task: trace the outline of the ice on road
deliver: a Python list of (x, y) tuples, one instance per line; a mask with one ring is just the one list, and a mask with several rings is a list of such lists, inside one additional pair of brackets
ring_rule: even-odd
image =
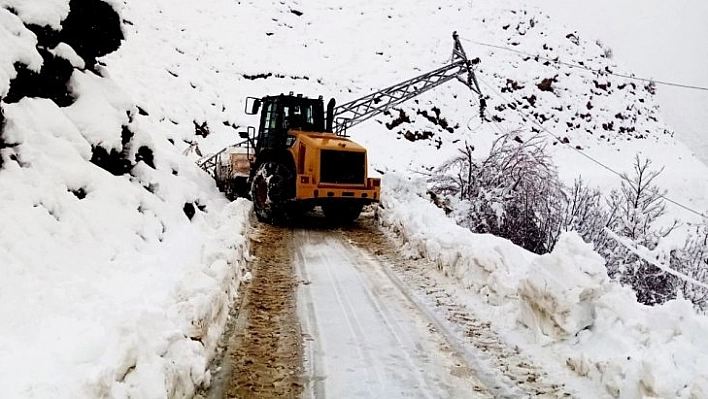
[(337, 236), (323, 232), (302, 230), (295, 233), (296, 251), (295, 262), (299, 280), (298, 305), (305, 345), (305, 362), (307, 378), (305, 397), (328, 398), (486, 398), (491, 397), (459, 355), (453, 352), (443, 336), (438, 332), (415, 304), (411, 302), (387, 276), (382, 265), (364, 250), (356, 248)]

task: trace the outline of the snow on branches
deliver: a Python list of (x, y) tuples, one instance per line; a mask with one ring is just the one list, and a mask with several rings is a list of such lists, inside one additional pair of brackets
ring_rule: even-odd
[[(663, 170), (652, 170), (650, 160), (637, 157), (631, 174), (622, 174), (622, 183), (605, 198), (597, 188), (588, 187), (579, 177), (572, 187), (565, 186), (560, 180), (542, 139), (538, 135), (522, 141), (517, 131), (496, 139), (488, 155), (481, 159), (475, 158), (474, 147), (466, 144), (456, 156), (439, 167), (430, 179), (431, 188), (430, 193), (437, 205), (445, 208), (458, 224), (477, 233), (489, 233), (505, 238), (534, 253), (543, 254), (552, 251), (562, 233), (575, 230), (585, 241), (593, 243), (597, 252), (605, 259), (609, 276), (633, 288), (640, 302), (650, 305), (663, 303), (680, 295), (690, 300), (700, 308), (708, 307), (708, 290), (659, 268), (641, 257), (613, 238), (614, 234), (627, 239), (635, 244), (652, 250), (680, 224), (676, 219), (668, 225), (661, 219), (666, 214), (664, 193), (654, 182)], [(688, 239), (684, 248), (665, 251), (660, 261), (671, 264), (674, 270), (699, 281), (708, 281), (708, 221)]]
[(560, 233), (557, 228), (565, 196), (553, 165), (541, 139), (536, 136), (524, 142), (516, 136), (504, 135), (494, 142), (488, 156), (479, 162), (473, 155), (474, 147), (467, 145), (460, 150), (460, 154), (443, 165), (436, 171), (432, 191), (440, 195), (454, 197), (466, 205), (463, 210), (458, 209), (455, 216), (459, 224), (479, 233), (490, 233), (506, 238), (530, 251), (541, 254), (550, 251), (557, 240)]

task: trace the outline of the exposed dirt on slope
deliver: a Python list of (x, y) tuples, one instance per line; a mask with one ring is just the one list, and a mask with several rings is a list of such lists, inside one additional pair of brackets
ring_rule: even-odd
[(304, 387), (301, 382), (302, 368), (302, 346), (300, 329), (296, 309), (295, 288), (297, 284), (292, 269), (292, 233), (289, 229), (259, 224), (252, 237), (255, 259), (251, 265), (252, 281), (244, 287), (241, 305), (233, 324), (229, 326), (230, 334), (220, 373), (215, 379), (215, 383), (207, 397), (212, 398), (291, 398), (300, 396)]

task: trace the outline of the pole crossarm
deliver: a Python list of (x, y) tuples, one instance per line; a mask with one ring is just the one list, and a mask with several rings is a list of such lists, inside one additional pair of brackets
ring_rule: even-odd
[[(459, 80), (480, 97), (480, 108), (485, 104), (472, 67), (479, 62), (479, 59), (469, 60), (459, 40), (458, 34), (453, 32), (454, 45), (451, 60), (449, 64), (434, 70), (341, 105), (334, 109), (335, 121), (334, 132), (338, 135), (345, 135), (347, 129), (389, 110), (398, 105), (455, 78)], [(466, 79), (461, 78), (466, 74)]]

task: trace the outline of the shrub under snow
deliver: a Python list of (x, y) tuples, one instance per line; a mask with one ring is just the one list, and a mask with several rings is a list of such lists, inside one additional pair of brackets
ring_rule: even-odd
[[(653, 250), (680, 224), (676, 221), (662, 228), (658, 221), (666, 214), (664, 194), (656, 185), (655, 180), (663, 171), (650, 169), (651, 161), (636, 157), (632, 175), (624, 174), (618, 189), (613, 190), (604, 198), (599, 190), (588, 187), (580, 178), (570, 188), (561, 183), (552, 161), (539, 135), (525, 141), (513, 132), (495, 140), (486, 156), (478, 160), (471, 145), (467, 145), (454, 157), (437, 169), (431, 179), (431, 196), (434, 202), (452, 216), (458, 224), (476, 233), (490, 233), (510, 240), (514, 243), (537, 254), (543, 254), (553, 250), (563, 232), (576, 231), (603, 256), (609, 277), (633, 288), (640, 302), (649, 305), (663, 303), (682, 294), (700, 308), (705, 307), (708, 289), (672, 274), (640, 257), (615, 238), (614, 233), (636, 245)], [(705, 281), (708, 268), (706, 233), (698, 227), (696, 236), (690, 236), (683, 248), (659, 248), (659, 261), (674, 265), (675, 270), (698, 281)]]
[(382, 205), (379, 211), (381, 223), (399, 234), (411, 256), (424, 256), (436, 261), (441, 270), (467, 288), (482, 295), (488, 307), (476, 309), (480, 315), (499, 314), (493, 309), (499, 307), (516, 315), (515, 319), (506, 320), (494, 318), (493, 323), (499, 331), (521, 332), (528, 349), (541, 350), (556, 360), (558, 367), (567, 367), (578, 375), (589, 379), (615, 397), (638, 399), (647, 397), (700, 398), (708, 395), (708, 362), (703, 355), (708, 349), (708, 317), (697, 314), (689, 301), (674, 300), (652, 307), (638, 303), (632, 291), (610, 280), (607, 275), (603, 259), (575, 233), (563, 233), (551, 254), (537, 255), (523, 250), (504, 239), (482, 234), (476, 234), (458, 226), (426, 198), (424, 181), (412, 182), (398, 175), (386, 174), (383, 181)]

